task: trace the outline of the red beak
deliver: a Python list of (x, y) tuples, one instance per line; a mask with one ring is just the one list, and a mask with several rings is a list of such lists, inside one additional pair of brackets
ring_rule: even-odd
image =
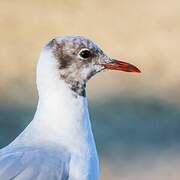
[(117, 60), (112, 59), (112, 62), (105, 64), (102, 65), (107, 69), (114, 70), (116, 70), (128, 72), (135, 72), (140, 73), (141, 71), (135, 66), (129, 63)]

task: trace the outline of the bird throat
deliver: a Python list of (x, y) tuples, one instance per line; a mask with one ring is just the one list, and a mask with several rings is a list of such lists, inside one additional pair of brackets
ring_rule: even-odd
[(74, 73), (72, 73), (67, 69), (69, 68), (61, 70), (60, 68), (60, 78), (65, 81), (69, 88), (72, 90), (75, 97), (80, 96), (86, 97), (86, 89), (85, 91), (86, 85), (86, 81), (81, 79), (79, 76)]
[(72, 80), (68, 80), (65, 82), (67, 82), (71, 90), (73, 91), (75, 96), (77, 97), (77, 95), (81, 96), (86, 97), (86, 93), (85, 89), (86, 85), (85, 83), (82, 83), (78, 81)]

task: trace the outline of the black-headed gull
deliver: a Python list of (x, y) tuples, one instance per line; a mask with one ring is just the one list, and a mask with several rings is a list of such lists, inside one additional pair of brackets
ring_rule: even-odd
[(85, 89), (87, 81), (95, 74), (105, 69), (120, 70), (130, 72), (140, 72), (139, 69), (131, 64), (109, 58), (97, 45), (88, 39), (80, 36), (63, 36), (52, 39), (42, 50), (37, 67), (37, 85), (39, 96), (39, 100), (36, 112), (32, 121), (28, 126), (14, 141), (4, 148), (0, 150), (0, 180), (82, 180), (99, 180), (99, 164), (94, 139), (91, 128), (91, 124), (89, 118), (88, 108)]

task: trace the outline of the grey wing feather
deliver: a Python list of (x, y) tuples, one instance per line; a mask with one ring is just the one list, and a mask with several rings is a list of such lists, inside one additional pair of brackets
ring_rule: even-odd
[(31, 148), (22, 148), (20, 149), (0, 152), (0, 180), (67, 180), (69, 176), (69, 164), (70, 158), (69, 153), (62, 151), (54, 151), (49, 149), (35, 148), (37, 149)]

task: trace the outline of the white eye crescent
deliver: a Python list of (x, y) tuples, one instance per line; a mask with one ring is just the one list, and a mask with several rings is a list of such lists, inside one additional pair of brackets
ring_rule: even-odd
[(88, 48), (84, 48), (80, 50), (78, 54), (81, 59), (87, 59), (91, 57), (92, 56), (91, 52)]

